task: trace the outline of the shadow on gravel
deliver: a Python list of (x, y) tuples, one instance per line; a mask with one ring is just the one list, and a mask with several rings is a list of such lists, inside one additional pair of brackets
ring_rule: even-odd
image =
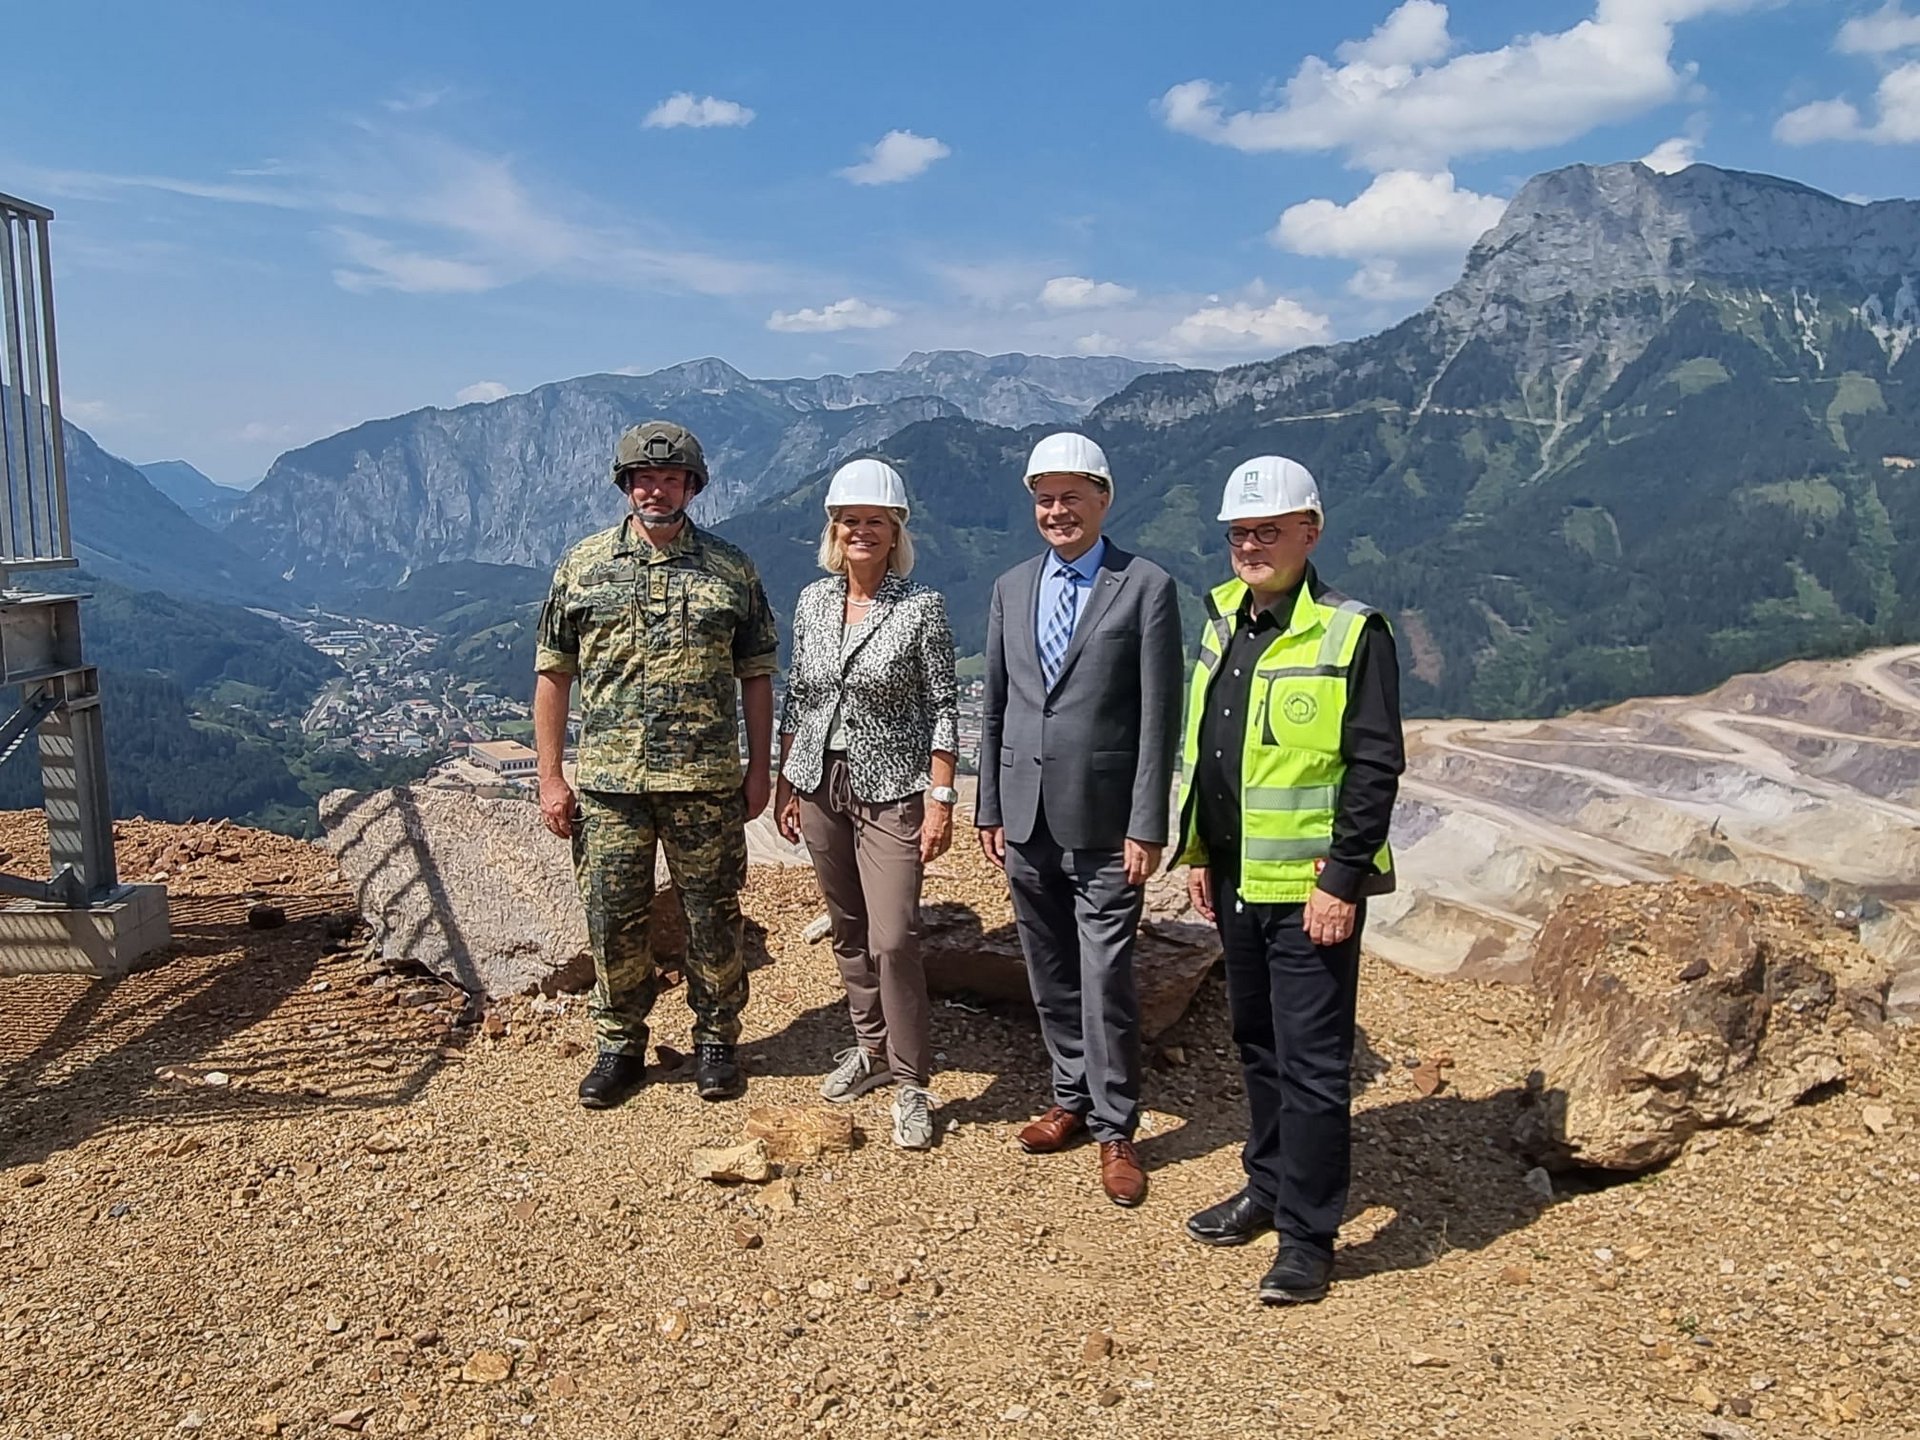
[(1506, 1234), (1531, 1225), (1543, 1204), (1523, 1183), (1529, 1165), (1507, 1147), (1524, 1091), (1515, 1086), (1478, 1099), (1446, 1095), (1397, 1101), (1356, 1112), (1354, 1127), (1354, 1173), (1348, 1220), (1374, 1206), (1390, 1208), (1393, 1217), (1368, 1238), (1341, 1250), (1340, 1273), (1351, 1276), (1420, 1268), (1455, 1250), (1479, 1251)]
[[(105, 1130), (152, 1126), (159, 1141), (169, 1130), (237, 1118), (404, 1105), (418, 1093), (441, 1063), (440, 1042), (393, 1034), (395, 1013), (335, 978), (321, 994), (311, 989), (329, 945), (323, 929), (329, 903), (312, 897), (285, 897), (289, 924), (270, 931), (253, 930), (245, 923), (252, 896), (175, 896), (171, 902), (173, 942), (163, 963), (114, 982), (50, 975), (16, 977), (0, 988), (0, 1166), (40, 1162)], [(203, 1077), (217, 1069), (237, 1084), (210, 1086)]]
[[(1368, 1105), (1368, 1093), (1399, 1066), (1358, 1027), (1351, 1073), (1355, 1108), (1352, 1135), (1353, 1170), (1347, 1222), (1378, 1206), (1392, 1215), (1374, 1234), (1341, 1250), (1341, 1274), (1360, 1275), (1422, 1267), (1452, 1250), (1477, 1250), (1534, 1220), (1541, 1205), (1522, 1179), (1529, 1166), (1509, 1149), (1509, 1139), (1523, 1092), (1517, 1087), (1475, 1100), (1447, 1094)], [(1245, 1138), (1246, 1103), (1221, 986), (1216, 978), (1203, 987), (1182, 1023), (1169, 1036), (1192, 1060), (1189, 1067), (1148, 1075), (1147, 1104), (1186, 1120), (1178, 1129), (1144, 1139), (1139, 1148), (1150, 1170), (1226, 1150), (1237, 1153)], [(1185, 1086), (1187, 1104), (1169, 1103), (1163, 1089)]]
[[(1535, 1220), (1542, 1203), (1523, 1183), (1528, 1165), (1508, 1145), (1523, 1092), (1518, 1087), (1476, 1099), (1449, 1094), (1368, 1104), (1369, 1093), (1400, 1065), (1358, 1029), (1353, 1062), (1353, 1181), (1347, 1221), (1379, 1207), (1391, 1213), (1377, 1231), (1341, 1250), (1341, 1274), (1360, 1275), (1419, 1268), (1454, 1250), (1478, 1250)], [(1222, 985), (1217, 972), (1202, 984), (1183, 1018), (1146, 1052), (1141, 1101), (1157, 1122), (1139, 1138), (1139, 1152), (1149, 1172), (1226, 1152), (1236, 1155), (1245, 1138), (1246, 1102)], [(965, 1125), (1022, 1125), (1050, 1104), (1050, 1066), (1030, 1004), (1022, 997), (976, 993), (958, 1010), (934, 994), (933, 1043), (948, 1059), (936, 1065), (932, 1088), (941, 1094), (941, 1069), (985, 1073), (993, 1077), (978, 1095), (948, 1100), (938, 1115)], [(822, 1076), (852, 1037), (844, 1003), (807, 1010), (774, 1035), (745, 1047), (751, 1075)], [(755, 985), (778, 983), (773, 972)], [(833, 964), (823, 945), (820, 964)]]

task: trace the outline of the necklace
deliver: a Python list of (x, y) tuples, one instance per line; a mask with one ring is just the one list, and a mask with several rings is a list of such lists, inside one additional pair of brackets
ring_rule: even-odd
[(860, 599), (849, 596), (846, 603), (851, 608), (867, 609), (873, 605), (874, 601), (872, 598), (864, 599)]

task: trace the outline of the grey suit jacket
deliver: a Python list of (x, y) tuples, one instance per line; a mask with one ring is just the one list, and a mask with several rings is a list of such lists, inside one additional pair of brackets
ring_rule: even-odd
[(1119, 850), (1126, 838), (1159, 845), (1168, 841), (1170, 795), (1179, 734), (1183, 669), (1183, 640), (1174, 581), (1160, 566), (1109, 543), (1098, 575), (1086, 600), (1060, 675), (1050, 691), (1043, 687), (1035, 630), (1038, 585), (1050, 552), (1010, 569), (995, 582), (989, 618), (976, 825), (1004, 827), (1010, 843), (1033, 839), (1043, 809), (1046, 828), (1062, 848)]

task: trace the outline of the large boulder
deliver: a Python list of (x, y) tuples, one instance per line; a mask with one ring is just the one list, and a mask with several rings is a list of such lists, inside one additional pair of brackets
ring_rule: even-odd
[(1816, 1090), (1839, 1083), (1878, 1057), (1887, 986), (1885, 969), (1862, 949), (1855, 934), (1803, 899), (1774, 889), (1682, 881), (1589, 889), (1562, 902), (1541, 932), (1532, 957), (1531, 982), (1547, 1008), (1541, 1059), (1515, 1129), (1521, 1148), (1550, 1168), (1590, 1167), (1633, 1172), (1669, 1161), (1701, 1130), (1765, 1124)]
[[(320, 804), (326, 846), (335, 854), (388, 961), (413, 961), (475, 995), (491, 997), (585, 989), (593, 981), (585, 921), (574, 877), (569, 843), (546, 831), (537, 806), (524, 800), (483, 798), (454, 788), (400, 787), (371, 793), (333, 791)], [(685, 954), (685, 921), (662, 860), (651, 920), (655, 959), (664, 970), (678, 967)]]

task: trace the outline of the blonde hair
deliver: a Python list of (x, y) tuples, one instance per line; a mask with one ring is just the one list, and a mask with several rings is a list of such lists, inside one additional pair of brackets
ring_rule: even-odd
[[(838, 508), (830, 512), (820, 540), (817, 556), (819, 567), (832, 574), (844, 574), (847, 566), (845, 543), (837, 528)], [(889, 507), (888, 512), (894, 523), (894, 543), (888, 558), (888, 568), (891, 573), (904, 577), (910, 574), (914, 564), (914, 546), (903, 511)]]

